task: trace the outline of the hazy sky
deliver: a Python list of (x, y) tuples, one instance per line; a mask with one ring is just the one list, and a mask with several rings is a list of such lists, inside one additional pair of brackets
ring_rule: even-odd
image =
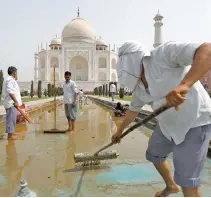
[(173, 40), (183, 40), (211, 41), (211, 0), (0, 0), (0, 37), (1, 41), (0, 48), (0, 68), (6, 70), (9, 65), (15, 65), (19, 70), (19, 80), (24, 81), (33, 80), (34, 72), (34, 53), (41, 42), (45, 43), (50, 41), (57, 33), (60, 37), (64, 26), (77, 16), (77, 7), (80, 6), (80, 16), (89, 22), (98, 36), (102, 36), (107, 42), (113, 45), (115, 43), (121, 45), (125, 40), (132, 39), (138, 40), (144, 44), (148, 50), (152, 48), (154, 32), (153, 23), (153, 18), (159, 9), (161, 14), (164, 16), (163, 37), (164, 41)]

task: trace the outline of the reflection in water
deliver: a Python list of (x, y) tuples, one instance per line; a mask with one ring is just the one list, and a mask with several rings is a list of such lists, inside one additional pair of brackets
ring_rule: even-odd
[(8, 187), (6, 188), (2, 188), (1, 190), (3, 194), (8, 195), (14, 195), (19, 187), (19, 184), (17, 187), (17, 182), (20, 182), (22, 178), (22, 173), (25, 167), (31, 162), (32, 158), (33, 157), (29, 157), (24, 161), (23, 165), (19, 165), (18, 159), (18, 155), (16, 150), (15, 141), (14, 140), (10, 140), (6, 141), (8, 142), (5, 147), (6, 149), (6, 159), (4, 169), (4, 173), (9, 179), (6, 185)]
[(18, 138), (22, 140), (24, 140), (28, 130), (27, 124), (25, 123), (19, 123), (21, 124), (17, 124), (16, 131), (17, 135), (18, 133)]
[[(111, 130), (111, 123), (114, 127), (116, 121), (112, 119), (112, 113), (104, 109), (93, 103), (89, 102), (89, 105), (83, 105), (78, 108), (75, 134), (71, 136), (67, 134), (44, 134), (43, 130), (53, 128), (53, 110), (46, 108), (31, 114), (32, 120), (40, 123), (40, 125), (18, 124), (16, 131), (19, 135), (19, 140), (15, 141), (0, 140), (0, 156), (1, 160), (0, 165), (0, 176), (6, 176), (7, 178), (6, 182), (0, 184), (0, 196), (13, 196), (19, 189), (20, 179), (26, 179), (30, 188), (38, 194), (38, 196), (57, 196), (62, 194), (63, 191), (66, 196), (80, 194), (78, 183), (83, 186), (83, 182), (80, 180), (82, 172), (78, 171), (69, 172), (64, 170), (73, 170), (75, 167), (74, 159), (73, 157), (75, 153), (82, 152), (93, 152), (106, 144), (110, 141), (111, 136), (115, 131)], [(64, 130), (67, 126), (63, 104), (57, 108), (57, 127)], [(106, 169), (98, 169), (94, 170), (86, 171), (86, 174), (98, 174)], [(1, 125), (0, 127), (4, 130)]]
[[(75, 166), (73, 155), (76, 153), (83, 152), (88, 152), (93, 153), (106, 144), (109, 143), (112, 135), (120, 124), (122, 119), (114, 117), (112, 112), (106, 110), (93, 103), (89, 102), (89, 105), (84, 105), (78, 108), (75, 134), (71, 136), (67, 134), (44, 134), (42, 130), (52, 128), (53, 124), (53, 111), (48, 108), (46, 108), (31, 114), (32, 119), (38, 121), (41, 125), (17, 124), (17, 132), (19, 135), (19, 140), (15, 141), (8, 141), (4, 139), (0, 141), (0, 196), (13, 196), (19, 189), (20, 179), (26, 179), (30, 188), (39, 196), (45, 197), (50, 196), (91, 196), (99, 193), (100, 183), (96, 183), (96, 178), (99, 174), (104, 175), (114, 172), (115, 164), (126, 164), (129, 166), (128, 170), (133, 167), (129, 164), (135, 164), (145, 160), (145, 152), (148, 142), (148, 138), (138, 130), (130, 134), (121, 141), (121, 144), (113, 145), (111, 149), (116, 149), (120, 154), (117, 160), (113, 160), (110, 164), (102, 164), (98, 167), (87, 167), (83, 169)], [(63, 105), (57, 108), (57, 127), (64, 130), (67, 126)], [(210, 172), (206, 172), (207, 178), (211, 177)], [(5, 129), (1, 125), (1, 130)], [(211, 163), (206, 166), (211, 167)]]

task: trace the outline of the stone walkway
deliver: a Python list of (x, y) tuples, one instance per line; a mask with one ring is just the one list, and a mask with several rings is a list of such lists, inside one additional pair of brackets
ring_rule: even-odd
[[(29, 109), (30, 109), (36, 106), (37, 107), (38, 107), (44, 104), (45, 103), (50, 102), (54, 100), (54, 98), (50, 98), (46, 99), (40, 100), (25, 102), (24, 104), (26, 105), (26, 110)], [(0, 116), (5, 115), (6, 113), (3, 105), (0, 105)], [(63, 98), (63, 96), (59, 96), (59, 97), (56, 98), (59, 99)]]
[[(151, 163), (144, 161), (140, 161), (139, 163), (135, 162), (136, 163), (129, 165), (131, 166), (123, 165), (115, 166), (113, 165), (111, 170), (100, 175), (98, 175), (95, 181), (100, 181), (102, 185), (99, 185), (99, 188), (102, 193), (102, 196), (140, 196), (153, 196), (153, 194), (160, 189), (165, 188), (162, 180), (158, 173), (155, 170)], [(202, 172), (201, 183), (202, 184), (201, 189), (202, 193), (204, 197), (210, 197), (211, 193), (211, 159), (207, 157), (204, 168)], [(87, 184), (85, 189), (84, 187), (84, 192), (82, 192), (86, 194), (81, 194), (82, 196), (90, 194), (94, 196), (91, 190)], [(98, 96), (91, 96), (89, 97), (97, 98), (103, 101), (112, 102), (111, 98), (104, 97)], [(151, 105), (144, 105), (143, 110), (151, 112), (152, 110)], [(114, 103), (120, 102), (123, 104), (128, 104), (131, 102), (122, 100), (115, 99)], [(183, 197), (182, 192), (171, 195), (170, 197), (174, 196), (175, 197)], [(172, 158), (171, 154), (168, 159), (171, 164), (172, 169), (173, 167)], [(87, 177), (86, 175), (86, 179), (92, 179)], [(89, 186), (91, 183), (89, 180)], [(174, 169), (171, 173), (173, 174)]]
[[(107, 97), (96, 96), (92, 95), (91, 97), (100, 99), (105, 101), (112, 102), (112, 99)], [(113, 103), (121, 102), (119, 103), (123, 104), (130, 104), (130, 101), (121, 100), (119, 99), (115, 99)], [(150, 105), (145, 105), (143, 108), (143, 110), (151, 112), (153, 111)]]

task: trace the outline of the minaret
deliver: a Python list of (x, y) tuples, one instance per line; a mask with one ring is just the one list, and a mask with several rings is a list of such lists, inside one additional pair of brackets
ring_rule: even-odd
[(34, 72), (34, 83), (37, 83), (38, 81), (38, 53), (40, 52), (36, 53), (35, 52), (34, 57), (35, 61)]
[(79, 19), (80, 15), (79, 6), (78, 8), (77, 16)]
[(158, 46), (163, 43), (162, 36), (162, 28), (163, 24), (162, 20), (164, 17), (159, 13), (159, 9), (158, 12), (155, 16), (154, 19), (155, 23), (154, 24), (155, 31), (154, 32), (154, 42), (153, 47), (156, 48)]

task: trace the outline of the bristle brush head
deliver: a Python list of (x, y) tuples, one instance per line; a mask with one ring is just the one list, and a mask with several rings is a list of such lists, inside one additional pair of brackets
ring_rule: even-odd
[(83, 162), (86, 163), (84, 162), (89, 162), (89, 164), (98, 164), (103, 160), (116, 159), (119, 155), (116, 151), (112, 150), (114, 151), (104, 152), (102, 152), (96, 155), (93, 155), (89, 153), (76, 153), (74, 156), (75, 163)]

